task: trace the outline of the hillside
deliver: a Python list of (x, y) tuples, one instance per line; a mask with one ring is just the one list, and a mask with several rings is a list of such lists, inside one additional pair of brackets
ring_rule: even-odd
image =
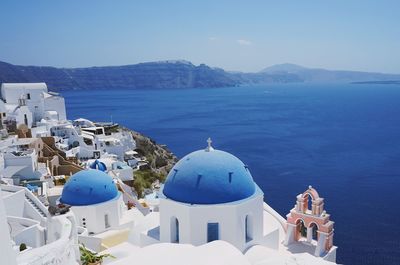
[(369, 82), (395, 81), (400, 80), (400, 75), (351, 71), (315, 69), (292, 64), (286, 64), (274, 65), (256, 73), (227, 72), (219, 68), (213, 68), (203, 64), (197, 66), (187, 61), (160, 61), (121, 66), (113, 66), (78, 68), (62, 68), (35, 66), (21, 66), (0, 62), (0, 83), (5, 82), (46, 82), (50, 90), (85, 89), (149, 89), (184, 88), (226, 87), (255, 84), (259, 84), (303, 82), (336, 83)]
[(185, 88), (237, 86), (240, 83), (223, 70), (209, 67), (203, 64), (196, 66), (188, 62), (180, 61), (166, 61), (164, 62), (158, 62), (142, 63), (133, 65), (79, 68), (62, 68), (31, 66), (19, 66), (6, 63), (0, 61), (0, 82), (46, 82), (49, 88), (54, 90), (73, 89), (103, 89), (124, 88), (135, 89), (139, 88), (143, 89), (154, 88)]
[(274, 75), (278, 74), (285, 75), (295, 75), (304, 82), (334, 83), (343, 83), (362, 82), (391, 81), (396, 80), (400, 80), (400, 74), (389, 74), (369, 72), (354, 71), (334, 70), (329, 70), (317, 68), (309, 68), (298, 65), (286, 63), (287, 64), (280, 64), (265, 68), (259, 73), (262, 73)]

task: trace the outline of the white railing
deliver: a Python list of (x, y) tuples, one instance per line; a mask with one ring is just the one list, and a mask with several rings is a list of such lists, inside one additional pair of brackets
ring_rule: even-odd
[(26, 227), (32, 226), (38, 224), (40, 224), (41, 223), (37, 221), (32, 219), (22, 217), (12, 216), (7, 216), (7, 219), (8, 221), (17, 222)]
[(69, 220), (64, 216), (57, 217), (53, 217), (53, 224), (55, 227), (55, 232), (59, 235), (56, 240), (42, 247), (38, 248), (34, 248), (29, 250), (22, 253), (17, 257), (17, 261), (19, 265), (31, 265), (70, 264), (78, 264), (77, 259), (79, 254), (78, 247), (74, 236), (73, 226), (70, 220)]
[(285, 232), (286, 232), (287, 228), (286, 224), (286, 220), (277, 212), (274, 209), (264, 202), (263, 206), (264, 210), (265, 211), (272, 215), (279, 223), (282, 227)]
[(1, 190), (6, 191), (12, 192), (16, 192), (24, 189), (24, 188), (20, 186), (10, 185), (1, 185)]

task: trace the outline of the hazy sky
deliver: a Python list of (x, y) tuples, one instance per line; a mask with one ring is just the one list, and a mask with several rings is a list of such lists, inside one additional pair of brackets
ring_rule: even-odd
[(92, 0), (40, 1), (0, 0), (0, 61), (24, 65), (43, 65), (71, 67), (132, 64), (140, 62), (173, 59), (185, 59), (197, 64), (204, 63), (229, 70), (256, 71), (273, 64), (288, 62), (313, 67), (322, 67), (330, 69), (341, 69), (400, 73), (400, 0), (348, 0), (314, 1), (300, 0), (252, 1), (228, 0), (224, 1), (212, 0), (162, 0), (158, 1), (146, 0), (122, 0), (96, 1)]

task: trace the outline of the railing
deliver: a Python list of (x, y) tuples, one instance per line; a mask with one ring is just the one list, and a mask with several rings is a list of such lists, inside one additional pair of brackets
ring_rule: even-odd
[(7, 220), (10, 225), (11, 223), (11, 228), (13, 227), (12, 223), (17, 223), (25, 228), (15, 232), (12, 236), (17, 245), (21, 243), (25, 243), (29, 246), (35, 248), (43, 246), (45, 239), (44, 240), (45, 234), (45, 230), (41, 225), (40, 227), (40, 222), (32, 219), (20, 217), (12, 216), (7, 216)]
[(17, 222), (26, 227), (28, 227), (39, 224), (39, 222), (35, 220), (27, 218), (14, 216), (7, 216), (7, 220), (10, 221)]
[(19, 265), (39, 265), (62, 264), (78, 264), (76, 260), (78, 254), (80, 253), (77, 251), (78, 247), (73, 237), (71, 236), (73, 232), (72, 224), (70, 220), (63, 216), (58, 217), (53, 217), (55, 222), (58, 222), (56, 231), (60, 236), (53, 242), (49, 244), (39, 248), (34, 248), (22, 253), (17, 257), (17, 261)]
[(20, 186), (8, 185), (1, 185), (1, 190), (6, 191), (12, 192), (16, 192), (22, 190), (24, 190), (24, 188)]
[(285, 232), (287, 231), (286, 220), (277, 212), (271, 207), (268, 204), (264, 203), (263, 207), (265, 211), (272, 215), (280, 224)]
[(124, 188), (125, 187), (131, 188), (129, 186), (125, 184), (119, 179), (117, 179), (117, 187), (119, 187), (123, 194), (124, 197), (125, 195), (127, 199), (133, 202), (135, 206), (143, 215), (147, 215), (149, 213), (149, 209), (148, 207), (144, 207), (138, 200), (130, 195)]

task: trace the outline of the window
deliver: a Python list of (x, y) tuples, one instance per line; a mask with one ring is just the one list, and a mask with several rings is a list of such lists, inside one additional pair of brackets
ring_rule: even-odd
[(105, 220), (105, 228), (109, 228), (110, 226), (108, 214), (105, 214), (104, 218)]
[(207, 242), (211, 242), (217, 240), (219, 240), (219, 224), (217, 223), (208, 223), (207, 226)]
[(171, 225), (170, 229), (171, 235), (171, 243), (179, 243), (179, 222), (177, 218), (176, 217), (172, 217), (171, 220)]
[(246, 242), (248, 242), (252, 240), (253, 238), (253, 233), (252, 228), (253, 230), (252, 224), (252, 220), (251, 216), (247, 215), (245, 219), (245, 238)]

